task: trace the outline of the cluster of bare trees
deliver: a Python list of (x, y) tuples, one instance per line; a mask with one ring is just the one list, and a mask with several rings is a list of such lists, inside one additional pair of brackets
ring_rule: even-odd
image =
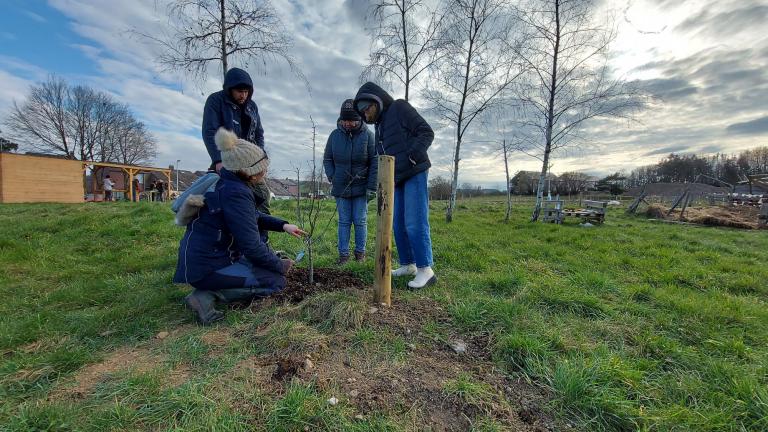
[(598, 118), (628, 118), (644, 104), (641, 95), (624, 81), (612, 76), (608, 63), (608, 47), (616, 35), (612, 20), (596, 17), (596, 2), (589, 0), (522, 0), (515, 2), (496, 0), (451, 0), (443, 2), (429, 2), (425, 0), (381, 0), (373, 7), (371, 16), (378, 25), (372, 27), (373, 43), (370, 60), (363, 77), (373, 74), (397, 81), (406, 86), (406, 96), (412, 95), (418, 77), (424, 98), (441, 120), (455, 130), (451, 188), (445, 219), (451, 221), (457, 192), (462, 147), (470, 130), (481, 123), (476, 120), (490, 112), (502, 112), (511, 135), (498, 138), (506, 168), (510, 150), (519, 151), (541, 160), (537, 204), (531, 219), (537, 220), (545, 182), (553, 153), (586, 138), (580, 133), (586, 121)]
[(692, 182), (700, 175), (719, 179), (730, 184), (734, 184), (746, 180), (748, 175), (768, 173), (768, 147), (763, 146), (743, 151), (735, 155), (717, 154), (708, 156), (692, 154), (683, 155), (673, 154), (668, 155), (655, 164), (636, 168), (626, 175), (626, 188), (635, 187), (650, 183), (665, 182)]
[(49, 154), (61, 155), (73, 159), (130, 164), (148, 163), (156, 154), (156, 142), (143, 124), (134, 117), (127, 105), (116, 102), (110, 95), (83, 85), (72, 86), (60, 78), (51, 75), (46, 81), (32, 86), (26, 99), (20, 102), (15, 102), (8, 117), (5, 121), (11, 135), (15, 140), (31, 149)]

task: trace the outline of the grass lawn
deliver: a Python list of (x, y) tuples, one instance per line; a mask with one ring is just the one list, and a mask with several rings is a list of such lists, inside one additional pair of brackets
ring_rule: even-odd
[[(432, 228), (438, 285), (417, 294), (406, 292), (400, 280), (393, 294), (402, 316), (370, 312), (366, 296), (343, 292), (318, 294), (294, 305), (266, 304), (260, 308), (228, 311), (226, 321), (212, 328), (196, 327), (180, 303), (188, 288), (171, 284), (181, 229), (173, 226), (169, 206), (155, 203), (0, 205), (0, 430), (402, 430), (423, 430), (430, 424), (450, 424), (451, 419), (430, 419), (426, 407), (449, 404), (471, 414), (464, 427), (479, 430), (515, 430), (499, 413), (519, 413), (519, 402), (501, 390), (515, 383), (541, 389), (540, 411), (556, 429), (679, 431), (697, 430), (768, 431), (768, 232), (664, 224), (610, 210), (605, 226), (585, 228), (572, 221), (560, 226), (528, 223), (529, 207), (515, 206), (511, 224), (501, 224), (505, 207), (502, 202), (472, 201), (459, 205), (452, 224), (445, 224), (441, 203), (433, 203)], [(391, 393), (408, 386), (412, 365), (420, 361), (436, 370), (434, 387), (415, 394), (425, 405), (409, 405), (398, 399), (359, 413), (362, 401), (377, 388), (362, 386), (367, 374), (390, 374)], [(277, 383), (269, 378), (272, 368), (258, 360), (278, 353), (288, 358), (310, 358), (318, 372)], [(484, 342), (486, 370), (473, 367), (473, 356), (458, 360), (445, 343), (455, 337)], [(316, 251), (319, 266), (330, 266), (335, 259), (335, 222)], [(276, 248), (297, 253), (301, 243), (284, 235), (272, 235)], [(351, 264), (346, 267), (370, 283), (373, 260)], [(293, 203), (275, 202), (276, 214), (293, 220)], [(335, 360), (361, 373), (358, 377), (323, 366)], [(374, 211), (369, 212), (370, 246), (375, 230)], [(351, 383), (360, 383), (363, 394), (349, 394)], [(333, 395), (340, 403), (326, 403)]]

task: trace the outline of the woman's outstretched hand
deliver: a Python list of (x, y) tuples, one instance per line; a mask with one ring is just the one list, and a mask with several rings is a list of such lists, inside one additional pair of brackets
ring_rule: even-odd
[(291, 234), (295, 237), (300, 238), (304, 235), (307, 235), (307, 233), (294, 224), (284, 224), (283, 226), (283, 230), (287, 233)]

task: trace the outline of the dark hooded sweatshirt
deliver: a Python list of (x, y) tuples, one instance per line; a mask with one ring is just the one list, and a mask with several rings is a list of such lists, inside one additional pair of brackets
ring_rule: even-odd
[[(431, 166), (427, 151), (434, 138), (434, 133), (429, 125), (407, 101), (401, 99), (395, 100), (385, 91), (376, 84), (369, 82), (362, 85), (355, 96), (355, 108), (360, 100), (372, 101), (378, 104), (380, 113), (375, 122), (375, 142), (376, 154), (395, 156), (395, 183), (399, 184), (419, 173), (428, 170)], [(365, 118), (364, 114), (360, 113), (361, 117)]]
[[(263, 147), (264, 141), (263, 131), (256, 103), (252, 100), (253, 90), (252, 80), (247, 72), (238, 68), (232, 68), (226, 73), (222, 91), (211, 94), (207, 99), (204, 110), (202, 126), (202, 136), (213, 165), (221, 161), (221, 155), (214, 142), (214, 136), (219, 127), (224, 127), (234, 132), (241, 138)], [(244, 85), (250, 88), (247, 100), (243, 106), (238, 106), (230, 96), (230, 89)]]

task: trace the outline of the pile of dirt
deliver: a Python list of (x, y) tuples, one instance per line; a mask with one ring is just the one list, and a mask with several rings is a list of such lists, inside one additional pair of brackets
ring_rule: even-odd
[(652, 183), (630, 189), (624, 194), (630, 196), (638, 197), (644, 189), (647, 196), (656, 196), (668, 198), (672, 198), (680, 196), (687, 188), (693, 198), (708, 196), (714, 194), (726, 194), (730, 193), (730, 189), (721, 187), (717, 187), (705, 184), (697, 183)]
[(362, 280), (351, 273), (342, 269), (326, 268), (318, 268), (314, 270), (314, 283), (309, 283), (309, 271), (305, 268), (294, 268), (288, 273), (286, 286), (284, 290), (270, 297), (276, 301), (286, 301), (292, 303), (297, 303), (301, 301), (309, 295), (320, 292), (326, 292), (350, 289), (357, 290), (363, 290), (369, 287)]
[[(686, 208), (682, 221), (685, 222), (709, 226), (719, 226), (746, 229), (759, 229), (758, 223), (759, 209), (755, 207), (745, 206), (726, 207), (720, 206), (709, 206), (707, 207), (690, 207)], [(676, 208), (667, 218), (669, 208), (658, 204), (651, 204), (646, 211), (646, 215), (652, 218), (657, 219), (676, 221), (680, 221), (680, 208)]]

